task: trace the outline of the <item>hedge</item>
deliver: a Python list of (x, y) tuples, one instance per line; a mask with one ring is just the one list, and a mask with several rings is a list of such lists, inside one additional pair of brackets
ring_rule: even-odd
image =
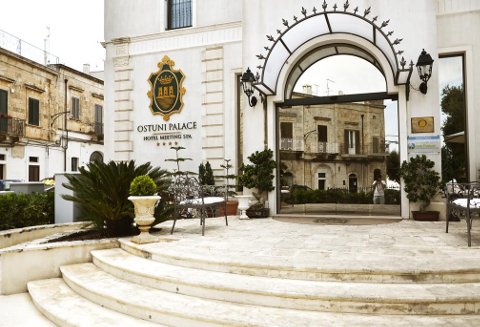
[(44, 193), (34, 193), (30, 194), (14, 193), (5, 194), (0, 196), (0, 230), (4, 230), (39, 225), (49, 224), (54, 222), (54, 192), (48, 192)]
[[(285, 202), (292, 204), (319, 203), (333, 203), (366, 204), (373, 204), (373, 191), (365, 192), (361, 191), (361, 192), (352, 193), (345, 189), (332, 188), (327, 190), (307, 190), (299, 189), (295, 190), (288, 196), (284, 197)], [(385, 192), (385, 204), (400, 204), (400, 193), (398, 190), (388, 189)]]

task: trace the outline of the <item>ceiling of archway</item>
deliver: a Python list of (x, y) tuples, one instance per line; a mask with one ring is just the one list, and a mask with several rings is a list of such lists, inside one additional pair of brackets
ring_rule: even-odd
[[(392, 37), (394, 32), (385, 30), (390, 20), (379, 22), (377, 16), (370, 18), (370, 8), (366, 9), (361, 13), (357, 7), (348, 12), (350, 5), (348, 0), (343, 5), (343, 10), (339, 8), (336, 3), (330, 10), (325, 0), (322, 5), (322, 10), (318, 10), (314, 7), (310, 13), (302, 6), (301, 17), (293, 16), (293, 23), (283, 18), (284, 31), (277, 29), (277, 36), (267, 35), (267, 39), (273, 44), (264, 48), (268, 51), (266, 55), (261, 54), (256, 57), (263, 62), (257, 67), (259, 69), (255, 86), (260, 92), (266, 95), (276, 94), (277, 84), (281, 70), (291, 55), (305, 43), (320, 36), (334, 34), (350, 34), (364, 39), (382, 52), (389, 65), (395, 80), (396, 85), (408, 84), (412, 72), (413, 62), (406, 66), (406, 62), (402, 56), (403, 51), (396, 49), (403, 39)], [(355, 46), (343, 44), (330, 44), (330, 45), (318, 48), (303, 57), (296, 65), (289, 78), (297, 80), (301, 72), (317, 61), (335, 54), (349, 54), (356, 55), (367, 60), (377, 67), (381, 68), (374, 56), (367, 51)]]

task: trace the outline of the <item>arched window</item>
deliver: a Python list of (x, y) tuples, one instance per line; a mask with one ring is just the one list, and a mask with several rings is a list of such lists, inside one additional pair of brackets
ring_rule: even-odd
[(96, 151), (92, 153), (90, 157), (90, 162), (103, 162), (103, 154), (100, 152)]

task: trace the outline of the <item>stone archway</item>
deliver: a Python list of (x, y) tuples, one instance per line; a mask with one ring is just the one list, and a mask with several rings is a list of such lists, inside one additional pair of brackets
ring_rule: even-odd
[[(379, 94), (375, 94), (368, 100), (375, 100), (389, 98), (398, 99), (398, 119), (406, 122), (406, 104), (413, 63), (407, 64), (400, 46), (402, 39), (395, 37), (393, 31), (388, 31), (389, 20), (380, 21), (377, 17), (371, 17), (369, 8), (360, 13), (358, 8), (341, 10), (336, 6), (329, 8), (325, 1), (321, 12), (315, 9), (310, 12), (302, 8), (302, 16), (295, 17), (293, 22), (283, 19), (284, 27), (274, 35), (267, 35), (267, 40), (272, 43), (265, 47), (267, 53), (256, 55), (260, 62), (256, 76), (257, 80), (255, 86), (266, 99), (264, 103), (265, 117), (265, 127), (268, 137), (268, 145), (277, 148), (275, 125), (271, 122), (277, 122), (277, 108), (282, 105), (289, 106), (299, 104), (289, 99), (296, 82), (305, 70), (321, 59), (340, 54), (347, 54), (357, 56), (368, 61), (380, 71), (385, 78), (386, 86), (386, 92)], [(401, 211), (404, 218), (408, 217), (408, 202), (402, 192), (402, 204)], [(336, 96), (334, 101), (345, 102), (356, 101), (357, 97), (346, 97), (340, 101), (341, 96)], [(406, 148), (403, 143), (400, 147), (400, 158), (405, 160), (407, 153)], [(401, 125), (397, 134), (407, 136), (406, 125)], [(321, 97), (314, 97), (309, 104), (321, 104)], [(271, 194), (270, 201), (274, 204), (277, 197)]]

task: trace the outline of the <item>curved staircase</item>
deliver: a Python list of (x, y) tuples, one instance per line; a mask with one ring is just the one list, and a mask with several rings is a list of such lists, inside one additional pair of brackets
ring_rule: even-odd
[[(386, 253), (384, 248), (372, 248), (360, 244), (352, 248), (344, 247), (335, 251), (326, 248), (309, 258), (306, 250), (289, 256), (275, 252), (275, 247), (266, 247), (255, 252), (227, 249), (232, 242), (238, 246), (238, 239), (228, 241), (228, 235), (208, 242), (208, 229), (206, 237), (185, 241), (180, 237), (165, 237), (163, 242), (141, 246), (122, 239), (120, 248), (92, 251), (93, 262), (61, 267), (62, 278), (29, 282), (28, 289), (37, 308), (56, 324), (64, 326), (145, 326), (155, 325), (176, 326), (421, 326), (478, 326), (480, 322), (480, 254), (475, 251), (470, 262), (464, 262), (464, 248), (445, 247), (439, 252), (417, 247), (410, 249), (406, 247)], [(447, 257), (451, 264), (444, 265)]]

